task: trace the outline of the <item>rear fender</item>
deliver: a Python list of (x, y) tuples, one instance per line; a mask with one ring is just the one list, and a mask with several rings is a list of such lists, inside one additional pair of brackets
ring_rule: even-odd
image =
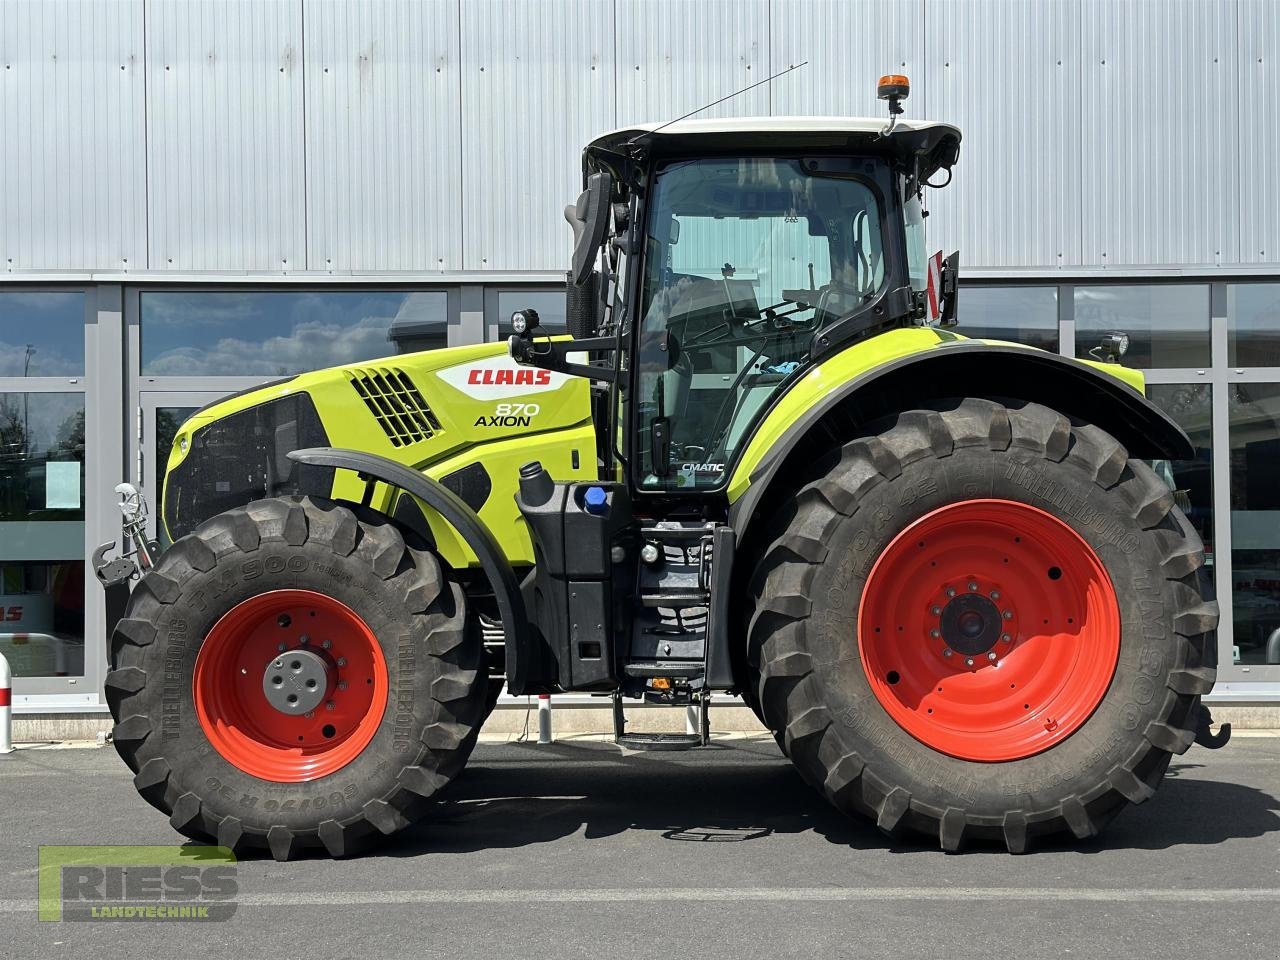
[[(1140, 373), (1117, 365), (1080, 361), (1019, 345), (966, 339), (942, 331), (918, 328), (887, 333), (843, 352), (800, 378), (760, 422), (730, 480), (731, 522), (742, 541), (775, 481), (793, 480), (800, 468), (836, 443), (856, 438), (860, 426), (928, 402), (953, 397), (978, 397), (1007, 402), (1013, 400), (1043, 404), (1079, 421), (1093, 423), (1115, 436), (1135, 458), (1187, 459), (1195, 455), (1190, 441), (1178, 425), (1139, 392), (1145, 384)], [(870, 365), (849, 354), (870, 348)]]

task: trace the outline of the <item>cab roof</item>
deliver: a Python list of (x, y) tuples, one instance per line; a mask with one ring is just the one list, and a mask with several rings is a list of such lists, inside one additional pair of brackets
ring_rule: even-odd
[(957, 158), (961, 134), (956, 126), (936, 121), (899, 119), (886, 138), (884, 132), (889, 123), (888, 117), (776, 116), (677, 120), (673, 122), (647, 122), (624, 127), (599, 136), (587, 146), (585, 153), (627, 154), (637, 147), (664, 154), (717, 150), (775, 148), (790, 150), (813, 148), (862, 150), (888, 147), (890, 152), (921, 155), (924, 160), (922, 174), (926, 179), (939, 168), (952, 166)]

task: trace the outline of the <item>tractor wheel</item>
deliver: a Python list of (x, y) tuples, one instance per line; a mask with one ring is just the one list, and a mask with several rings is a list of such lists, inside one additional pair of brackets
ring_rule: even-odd
[(435, 554), (406, 542), (401, 530), (382, 515), (321, 500), (283, 498), (259, 501), (212, 518), (168, 549), (135, 589), (112, 640), (112, 664), (105, 688), (116, 723), (113, 739), (141, 794), (187, 836), (239, 849), (265, 847), (280, 861), (317, 847), (336, 857), (350, 854), (376, 836), (392, 834), (420, 818), (433, 796), (461, 770), (475, 742), (487, 689), (478, 633), (468, 626), (463, 592), (445, 577)]
[(970, 840), (1001, 840), (1012, 853), (1025, 850), (1030, 838), (1068, 831), (1079, 839), (1095, 835), (1123, 806), (1150, 798), (1174, 754), (1193, 743), (1198, 700), (1214, 683), (1216, 604), (1209, 599), (1202, 544), (1163, 482), (1108, 434), (1039, 405), (1012, 405), (969, 399), (901, 414), (886, 432), (847, 444), (829, 457), (780, 518), (755, 575), (749, 656), (764, 717), (803, 776), (843, 811), (868, 815), (886, 832), (909, 830), (931, 835), (948, 851)]

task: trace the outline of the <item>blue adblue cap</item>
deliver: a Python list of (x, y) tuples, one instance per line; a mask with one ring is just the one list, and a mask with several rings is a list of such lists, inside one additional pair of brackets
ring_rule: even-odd
[(585, 491), (584, 498), (585, 509), (588, 513), (597, 514), (603, 514), (607, 512), (607, 493), (602, 487), (592, 486)]

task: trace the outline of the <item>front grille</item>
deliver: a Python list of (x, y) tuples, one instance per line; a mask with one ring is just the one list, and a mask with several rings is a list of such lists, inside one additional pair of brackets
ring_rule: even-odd
[(441, 429), (440, 423), (413, 382), (404, 371), (391, 367), (372, 367), (352, 370), (348, 374), (355, 389), (394, 446), (401, 447), (427, 439)]
[(332, 468), (295, 463), (287, 456), (292, 450), (330, 445), (311, 397), (304, 392), (257, 405), (229, 415), (200, 428), (191, 436), (191, 449), (181, 463), (168, 473), (164, 487), (162, 514), (170, 537), (176, 540), (212, 516), (262, 498), (293, 495), (302, 492), (327, 496), (332, 487)]

